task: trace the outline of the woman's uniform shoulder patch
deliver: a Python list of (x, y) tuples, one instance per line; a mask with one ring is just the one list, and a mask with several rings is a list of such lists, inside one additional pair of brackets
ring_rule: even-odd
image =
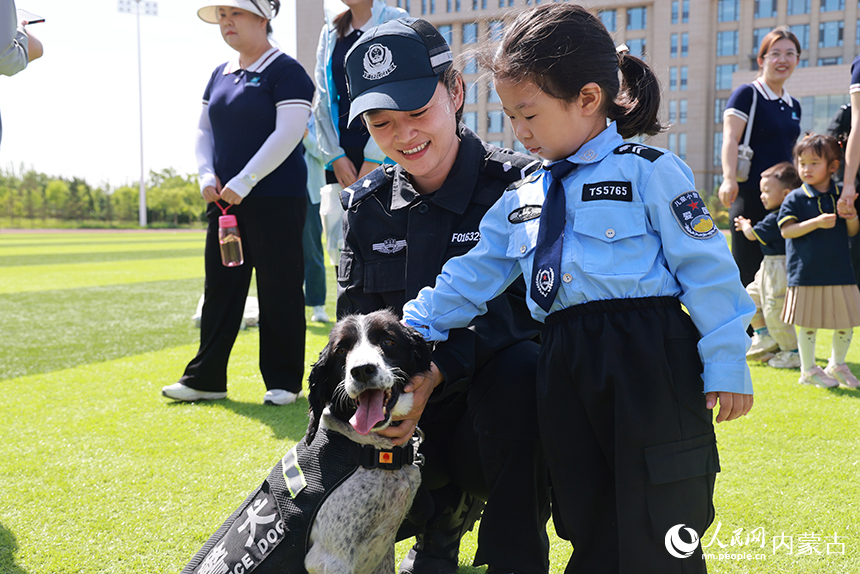
[(360, 203), (361, 201), (389, 183), (393, 177), (394, 171), (394, 165), (386, 164), (375, 169), (364, 177), (360, 179), (350, 186), (341, 190), (340, 195), (341, 202), (344, 210), (348, 210)]
[(499, 179), (510, 182), (521, 180), (527, 177), (540, 167), (540, 161), (525, 155), (509, 150), (502, 148), (496, 148), (485, 155), (481, 167), (481, 171)]
[(717, 234), (718, 229), (709, 212), (704, 202), (696, 190), (692, 190), (681, 194), (672, 200), (670, 206), (674, 216), (681, 228), (687, 235), (695, 239), (707, 239)]

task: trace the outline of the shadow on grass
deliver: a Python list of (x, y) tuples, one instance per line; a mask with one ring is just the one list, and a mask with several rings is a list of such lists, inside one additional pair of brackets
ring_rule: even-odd
[[(280, 440), (287, 439), (297, 441), (304, 437), (308, 424), (308, 404), (306, 398), (300, 397), (294, 404), (282, 406), (274, 406), (257, 403), (239, 402), (229, 398), (215, 401), (201, 401), (193, 404), (194, 408), (219, 408), (229, 410), (241, 416), (257, 420), (269, 426), (276, 438)], [(190, 403), (175, 401), (166, 404), (171, 408), (176, 408), (192, 406)]]
[[(214, 401), (201, 401), (194, 404), (195, 408), (221, 408), (229, 410), (241, 416), (257, 420), (269, 426), (272, 430), (274, 436), (279, 440), (286, 439), (297, 441), (304, 437), (308, 424), (308, 410), (309, 406), (306, 398), (302, 396), (293, 404), (282, 406), (274, 406), (257, 403), (235, 401), (230, 398)], [(327, 341), (329, 332), (334, 323), (317, 323), (308, 321), (307, 327), (308, 335), (314, 335)], [(171, 407), (177, 407), (189, 404), (175, 400), (166, 404)], [(322, 350), (322, 346), (314, 355)], [(305, 372), (306, 378), (310, 372)]]
[(0, 522), (0, 572), (7, 574), (28, 574), (25, 570), (15, 565), (15, 553), (18, 548), (17, 542), (12, 532)]
[(853, 389), (845, 388), (840, 386), (840, 387), (827, 388), (823, 389), (834, 395), (842, 397), (843, 396), (860, 399), (860, 389)]
[[(840, 387), (827, 388), (826, 390), (831, 393), (838, 396), (845, 396), (860, 399), (860, 388), (854, 389), (838, 386)], [(854, 374), (860, 373), (860, 364), (848, 362), (846, 363)]]
[(307, 321), (307, 325), (306, 330), (312, 333), (312, 334), (325, 337), (327, 339), (330, 331), (334, 324), (333, 320), (327, 323), (322, 323)]

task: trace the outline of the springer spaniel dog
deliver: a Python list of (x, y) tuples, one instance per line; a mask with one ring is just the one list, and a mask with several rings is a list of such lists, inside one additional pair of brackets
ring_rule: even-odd
[(183, 570), (183, 574), (241, 574), (322, 573), (389, 574), (395, 571), (394, 543), (397, 530), (409, 510), (421, 481), (417, 438), (399, 448), (375, 432), (392, 425), (392, 417), (410, 412), (413, 396), (402, 391), (412, 376), (430, 369), (430, 348), (416, 331), (401, 324), (395, 314), (386, 310), (364, 315), (350, 315), (337, 322), (309, 377), (309, 426), (305, 437), (277, 463), (267, 478), (226, 521)]

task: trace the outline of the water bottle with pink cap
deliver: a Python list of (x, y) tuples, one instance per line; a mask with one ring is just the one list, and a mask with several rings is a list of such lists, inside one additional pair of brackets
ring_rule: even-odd
[(220, 203), (216, 203), (224, 214), (219, 219), (219, 240), (222, 263), (224, 266), (231, 267), (239, 266), (243, 264), (244, 260), (241, 239), (236, 216), (226, 214), (228, 208), (221, 207)]

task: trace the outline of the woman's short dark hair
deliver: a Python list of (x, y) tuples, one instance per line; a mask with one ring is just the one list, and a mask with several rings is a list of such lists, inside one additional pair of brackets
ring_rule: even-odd
[[(658, 78), (644, 61), (628, 54), (619, 55), (612, 39), (602, 22), (581, 6), (572, 3), (544, 4), (522, 12), (506, 31), (500, 45), (492, 52), (485, 50), (479, 56), (480, 63), (497, 78), (519, 82), (530, 81), (552, 97), (571, 103), (579, 97), (582, 87), (591, 82), (598, 84), (607, 97), (605, 113), (612, 120), (616, 121), (619, 134), (625, 138), (641, 134), (654, 135), (664, 130), (657, 117), (660, 105), (660, 88)], [(619, 69), (623, 78), (619, 83)]]

